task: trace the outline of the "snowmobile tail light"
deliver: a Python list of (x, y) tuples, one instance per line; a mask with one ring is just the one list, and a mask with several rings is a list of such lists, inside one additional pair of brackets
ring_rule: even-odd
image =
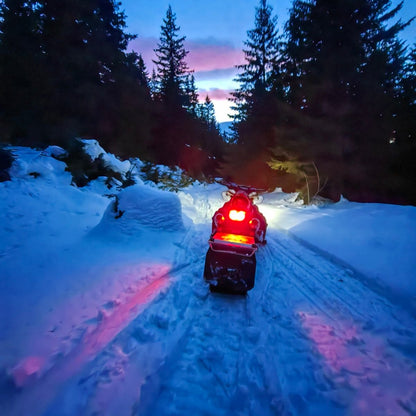
[(246, 215), (245, 211), (230, 210), (229, 214), (229, 218), (233, 221), (238, 221), (240, 222), (244, 220)]

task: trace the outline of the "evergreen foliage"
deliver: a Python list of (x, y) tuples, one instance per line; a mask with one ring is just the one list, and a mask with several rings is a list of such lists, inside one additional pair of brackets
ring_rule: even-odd
[(198, 116), (205, 125), (209, 132), (214, 132), (219, 133), (218, 125), (216, 121), (214, 105), (208, 95), (207, 95), (204, 102), (198, 106)]
[(42, 112), (38, 105), (44, 86), (44, 80), (42, 68), (43, 56), (41, 37), (41, 16), (40, 3), (33, 1), (11, 0), (4, 0), (1, 5), (0, 14), (0, 86), (1, 90), (0, 97), (0, 127), (3, 138), (13, 137), (18, 138), (26, 135), (37, 136), (40, 129), (37, 120), (42, 116)]
[(207, 120), (198, 99), (194, 76), (188, 67), (185, 59), (188, 53), (184, 47), (185, 36), (179, 34), (180, 28), (176, 23), (176, 15), (169, 6), (161, 28), (160, 40), (155, 52), (157, 58), (154, 62), (157, 68), (152, 77), (153, 96), (158, 105), (155, 117), (155, 126), (153, 133), (152, 151), (155, 162), (171, 165), (178, 165), (195, 177), (209, 176), (214, 175), (222, 149), (222, 139), (217, 129), (212, 129), (212, 118), (216, 116), (210, 112), (211, 120)]
[[(1, 5), (0, 38), (0, 83), (4, 88), (1, 95), (1, 125), (3, 139), (15, 143), (34, 145), (63, 144), (75, 136), (99, 137), (110, 150), (118, 149), (122, 153), (129, 153), (137, 146), (143, 148), (134, 138), (133, 134), (146, 137), (150, 128), (141, 116), (141, 110), (149, 106), (150, 96), (142, 79), (138, 79), (142, 71), (138, 57), (133, 53), (125, 53), (128, 42), (134, 37), (125, 33), (125, 14), (119, 10), (119, 3), (112, 0), (48, 0), (30, 1), (7, 0)], [(131, 105), (135, 107), (136, 117), (132, 118)], [(129, 121), (124, 120), (130, 111)]]
[(234, 119), (234, 145), (229, 146), (222, 172), (236, 181), (249, 183), (278, 184), (286, 191), (299, 190), (308, 202), (318, 193), (336, 200), (342, 195), (360, 201), (407, 202), (416, 203), (416, 194), (412, 183), (415, 177), (414, 159), (415, 151), (415, 49), (409, 52), (397, 35), (411, 22), (393, 21), (403, 3), (391, 8), (391, 0), (294, 0), (285, 29), (284, 42), (277, 34), (275, 28), (276, 20), (265, 0), (261, 0), (255, 14), (255, 28), (249, 32), (245, 51), (246, 63), (238, 67), (242, 71), (236, 80), (241, 84), (233, 96), (237, 114)]
[(274, 124), (279, 116), (277, 102), (283, 95), (283, 91), (280, 74), (281, 60), (281, 39), (276, 28), (277, 18), (272, 16), (272, 7), (266, 3), (266, 0), (260, 0), (259, 5), (256, 9), (254, 29), (248, 31), (244, 51), (246, 63), (237, 67), (240, 71), (236, 80), (241, 85), (233, 94), (234, 108), (237, 112), (234, 118), (233, 128), (234, 134), (234, 142), (238, 146), (230, 146), (227, 157), (227, 162), (221, 171), (233, 181), (256, 185), (262, 188), (271, 187), (276, 184), (270, 167), (267, 163), (271, 156), (270, 152), (275, 143)]
[(246, 63), (236, 67), (242, 71), (235, 80), (241, 85), (232, 95), (235, 105), (234, 110), (237, 110), (234, 121), (238, 123), (247, 119), (255, 109), (256, 103), (264, 99), (267, 94), (272, 91), (276, 83), (276, 73), (281, 63), (280, 47), (281, 45), (276, 26), (277, 22), (277, 17), (272, 17), (272, 7), (267, 4), (265, 0), (260, 0), (260, 5), (256, 8), (255, 23), (255, 27), (247, 32), (248, 39), (244, 43), (247, 48), (243, 50), (245, 57)]
[(0, 182), (2, 182), (7, 181), (11, 179), (9, 174), (8, 171), (10, 167), (11, 167), (14, 160), (11, 151), (5, 149), (0, 146)]
[(191, 73), (185, 60), (188, 53), (184, 47), (185, 36), (179, 36), (180, 27), (176, 23), (176, 15), (172, 10), (171, 6), (169, 6), (161, 28), (160, 42), (155, 50), (156, 60), (153, 61), (157, 67), (156, 86), (156, 95), (161, 102), (176, 109), (189, 106), (191, 97), (195, 90), (195, 86), (189, 78)]
[[(323, 193), (335, 199), (341, 194), (358, 200), (390, 199), (395, 197), (386, 186), (393, 173), (389, 168), (395, 152), (389, 142), (393, 132), (398, 130), (397, 122), (398, 86), (402, 77), (405, 50), (397, 35), (408, 23), (397, 22), (390, 26), (386, 23), (397, 14), (402, 4), (390, 10), (390, 0), (315, 0), (305, 1), (295, 0), (286, 27), (287, 41), (285, 53), (285, 81), (290, 105), (299, 113), (295, 122), (296, 128), (289, 147), (299, 160), (314, 161), (328, 182)], [(306, 115), (323, 126), (322, 132), (310, 131), (304, 122)]]
[[(232, 98), (236, 112), (233, 125), (234, 136), (226, 144), (220, 135), (212, 102), (209, 97), (199, 103), (193, 72), (186, 63), (185, 37), (181, 33), (170, 5), (162, 22), (160, 39), (155, 52), (155, 67), (150, 78), (141, 54), (127, 51), (128, 42), (135, 37), (126, 33), (125, 16), (116, 0), (3, 0), (0, 4), (0, 139), (6, 143), (39, 146), (57, 144), (70, 149), (73, 137), (97, 137), (105, 148), (121, 157), (137, 156), (147, 161), (179, 166), (194, 178), (205, 180), (220, 174), (229, 180), (263, 188), (281, 187), (286, 191), (299, 190), (308, 203), (318, 194), (337, 200), (342, 194), (351, 200), (408, 203), (416, 204), (416, 139), (416, 44), (410, 49), (399, 39), (400, 32), (411, 22), (397, 21), (396, 17), (403, 4), (392, 7), (390, 0), (294, 0), (283, 37), (277, 31), (277, 18), (267, 0), (260, 0), (255, 10), (254, 28), (248, 31), (244, 49), (245, 63), (239, 66), (238, 87)], [(72, 164), (77, 167), (77, 151)]]

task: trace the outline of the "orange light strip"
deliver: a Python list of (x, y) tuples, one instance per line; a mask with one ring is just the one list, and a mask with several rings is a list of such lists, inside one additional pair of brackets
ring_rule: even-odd
[(253, 245), (255, 242), (254, 237), (234, 234), (228, 233), (217, 233), (213, 236), (214, 240), (220, 240), (226, 242), (241, 244)]

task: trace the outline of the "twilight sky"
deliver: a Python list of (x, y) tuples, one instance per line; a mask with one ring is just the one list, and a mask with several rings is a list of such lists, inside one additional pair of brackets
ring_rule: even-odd
[[(176, 15), (176, 22), (180, 27), (180, 36), (186, 36), (185, 46), (189, 53), (186, 60), (190, 69), (193, 69), (200, 98), (204, 99), (207, 92), (214, 104), (218, 122), (229, 121), (230, 103), (227, 99), (230, 92), (238, 86), (233, 80), (237, 74), (235, 66), (243, 62), (242, 44), (247, 38), (247, 30), (254, 28), (255, 7), (259, 5), (259, 0), (122, 0), (122, 6), (127, 16), (128, 32), (139, 36), (129, 47), (142, 54), (150, 74), (153, 67), (152, 61), (155, 57), (153, 50), (157, 45), (160, 35), (160, 28), (169, 4)], [(273, 8), (273, 14), (277, 15), (280, 34), (287, 19), (292, 0), (269, 0), (268, 2)], [(416, 0), (405, 0), (404, 6), (398, 17), (404, 20), (416, 15)], [(402, 37), (410, 44), (416, 44), (416, 22), (413, 22), (403, 33)], [(400, 0), (392, 0), (392, 6), (398, 4)]]

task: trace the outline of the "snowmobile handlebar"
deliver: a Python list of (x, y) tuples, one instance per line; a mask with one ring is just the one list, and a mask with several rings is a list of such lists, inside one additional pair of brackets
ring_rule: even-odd
[[(251, 192), (249, 193), (243, 189), (239, 189), (239, 190), (244, 192), (250, 200), (253, 203), (260, 204), (263, 200), (263, 196), (258, 194), (257, 192)], [(224, 201), (228, 201), (239, 191), (237, 191), (233, 189), (229, 189), (227, 190), (222, 192), (222, 197)]]
[(241, 191), (245, 192), (249, 197), (252, 194), (260, 195), (261, 194), (266, 193), (270, 191), (269, 189), (252, 187), (251, 186), (241, 185), (221, 179), (222, 180), (216, 181), (219, 183), (225, 186), (230, 190), (232, 190), (236, 192)]

